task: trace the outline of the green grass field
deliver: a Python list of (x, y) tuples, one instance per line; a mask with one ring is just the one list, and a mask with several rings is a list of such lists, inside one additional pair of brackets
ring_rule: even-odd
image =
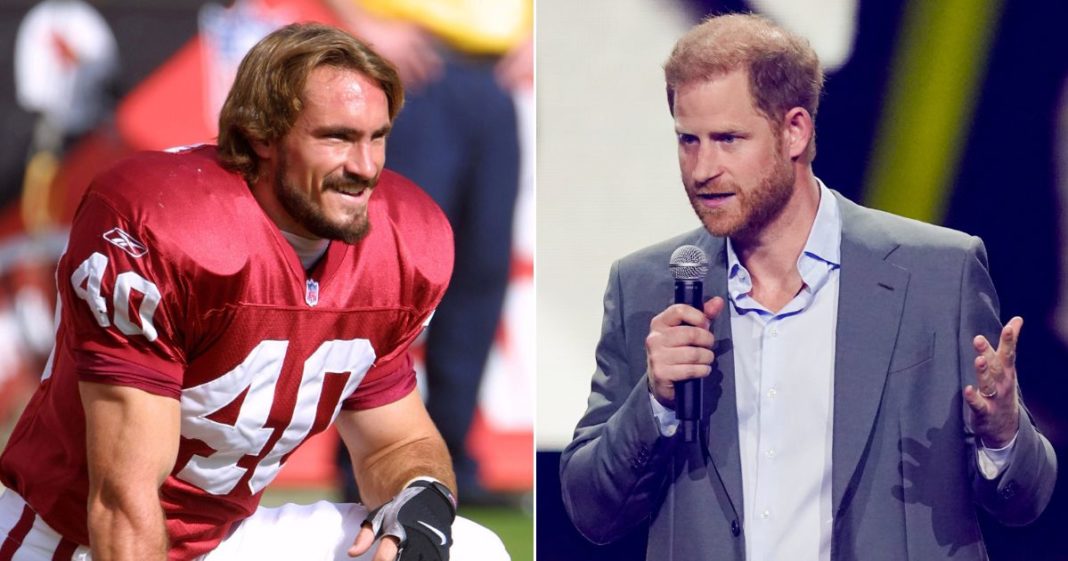
[(529, 512), (519, 508), (487, 507), (461, 507), (460, 514), (489, 528), (498, 534), (504, 543), (513, 561), (533, 561), (533, 518)]

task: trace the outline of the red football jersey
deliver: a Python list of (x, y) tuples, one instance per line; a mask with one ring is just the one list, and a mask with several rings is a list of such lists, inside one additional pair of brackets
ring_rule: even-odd
[(256, 201), (242, 178), (221, 168), (211, 146), (181, 152), (140, 154), (97, 177), (75, 215), (68, 249), (59, 263), (60, 320), (56, 345), (41, 384), (19, 422), (0, 460), (0, 481), (17, 491), (50, 526), (72, 541), (88, 545), (85, 422), (77, 385), (78, 380), (126, 385), (181, 400), (181, 437), (176, 466), (160, 490), (172, 546), (170, 559), (190, 559), (215, 547), (233, 523), (253, 513), (263, 490), (297, 446), (332, 423), (340, 408), (370, 408), (393, 402), (414, 390), (415, 378), (408, 349), (441, 298), (451, 273), (454, 246), (446, 218), (428, 196), (403, 177), (385, 170), (369, 201), (370, 234), (355, 245), (333, 241), (314, 269), (306, 274), (291, 246)]

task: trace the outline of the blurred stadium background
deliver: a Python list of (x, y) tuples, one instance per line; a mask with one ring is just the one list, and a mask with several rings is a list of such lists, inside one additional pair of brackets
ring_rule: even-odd
[[(0, 445), (39, 376), (53, 339), (54, 264), (65, 243), (67, 227), (80, 196), (96, 172), (133, 151), (213, 141), (216, 133), (216, 116), (238, 61), (249, 46), (269, 31), (292, 20), (339, 21), (321, 0), (83, 0), (5, 0), (0, 6), (0, 119), (5, 131), (0, 144)], [(533, 93), (520, 91), (515, 95), (522, 144), (520, 193), (516, 211), (511, 281), (501, 323), (482, 385), (475, 419), (467, 445), (480, 462), (479, 481), (485, 488), (510, 498), (504, 506), (462, 507), (460, 512), (498, 531), (515, 561), (533, 560)], [(264, 499), (269, 504), (338, 497), (334, 460), (338, 437), (331, 431), (316, 437), (295, 453)]]
[(1019, 373), (1029, 408), (1061, 457), (1060, 481), (1051, 506), (1037, 523), (1027, 528), (1004, 528), (982, 520), (992, 561), (1068, 559), (1062, 532), (1068, 522), (1068, 470), (1063, 467), (1068, 444), (1068, 415), (1065, 411), (1068, 355), (1068, 94), (1066, 87), (1068, 3), (1056, 0), (608, 0), (539, 0), (537, 5), (538, 79), (538, 246), (537, 552), (540, 561), (644, 559), (644, 528), (611, 547), (594, 547), (578, 536), (565, 516), (559, 494), (558, 459), (585, 407), (602, 312), (602, 296), (611, 262), (627, 253), (697, 226), (679, 180), (672, 125), (665, 102), (661, 67), (676, 39), (707, 13), (759, 11), (810, 39), (829, 71), (817, 122), (818, 149), (815, 172), (827, 185), (867, 205), (980, 235), (986, 244), (1004, 319), (1021, 314), (1026, 320), (1020, 343)]

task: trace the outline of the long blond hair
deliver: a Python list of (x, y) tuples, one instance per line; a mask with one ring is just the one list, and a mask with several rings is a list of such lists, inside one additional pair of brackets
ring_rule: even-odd
[(394, 119), (403, 105), (403, 87), (395, 67), (360, 41), (340, 29), (317, 23), (290, 24), (275, 31), (254, 46), (240, 63), (233, 85), (219, 115), (218, 151), (220, 160), (225, 167), (242, 174), (251, 185), (259, 176), (259, 160), (252, 146), (252, 141), (273, 141), (281, 138), (290, 130), (303, 106), (302, 95), (307, 78), (311, 71), (321, 66), (331, 66), (358, 71), (379, 84), (387, 96), (390, 121)]

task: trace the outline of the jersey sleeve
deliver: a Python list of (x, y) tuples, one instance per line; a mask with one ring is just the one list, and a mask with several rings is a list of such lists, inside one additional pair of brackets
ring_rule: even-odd
[(405, 352), (395, 359), (387, 363), (373, 367), (361, 383), (358, 391), (344, 400), (342, 407), (348, 410), (357, 410), (368, 409), (388, 404), (403, 398), (416, 388), (416, 378), (413, 361), (410, 353)]
[(378, 360), (361, 383), (359, 389), (343, 402), (343, 409), (367, 409), (391, 403), (407, 395), (416, 388), (417, 383), (413, 360), (410, 348), (426, 326), (428, 320), (419, 320), (403, 327), (401, 331), (401, 342), (388, 354)]
[(123, 208), (123, 201), (116, 202), (89, 191), (76, 213), (67, 250), (59, 263), (57, 281), (61, 304), (62, 321), (69, 326), (70, 347), (79, 380), (135, 387), (157, 395), (179, 398), (186, 358), (176, 334), (180, 332), (176, 327), (182, 320), (183, 309), (174, 289), (182, 283), (168, 264), (165, 249), (154, 243), (150, 222), (132, 208)]

